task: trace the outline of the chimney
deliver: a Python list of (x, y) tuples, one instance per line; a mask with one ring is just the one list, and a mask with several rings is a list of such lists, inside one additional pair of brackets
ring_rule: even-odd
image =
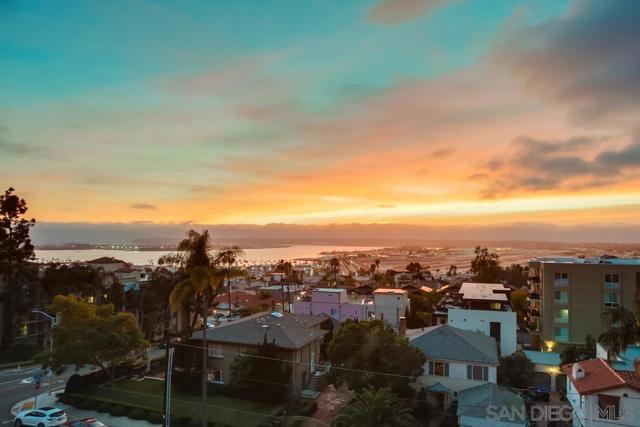
[(572, 367), (572, 375), (574, 379), (578, 379), (586, 377), (585, 376), (585, 371), (579, 363), (574, 363)]
[(399, 324), (398, 335), (401, 336), (405, 336), (406, 334), (406, 318), (404, 317), (400, 317), (399, 320)]

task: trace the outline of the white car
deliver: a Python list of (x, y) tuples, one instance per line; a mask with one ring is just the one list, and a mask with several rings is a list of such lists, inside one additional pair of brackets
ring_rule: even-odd
[(60, 426), (67, 422), (67, 416), (65, 412), (58, 408), (50, 407), (42, 407), (37, 409), (25, 410), (18, 413), (14, 420), (14, 426), (17, 427), (27, 426), (32, 427), (55, 427)]

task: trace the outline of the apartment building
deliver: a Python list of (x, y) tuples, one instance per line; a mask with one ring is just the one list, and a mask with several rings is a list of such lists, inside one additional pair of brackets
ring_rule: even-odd
[(640, 306), (640, 259), (620, 258), (609, 256), (595, 258), (551, 257), (536, 258), (529, 262), (530, 285), (529, 328), (532, 343), (548, 350), (568, 344), (583, 344), (588, 334), (596, 338), (607, 328), (606, 318), (601, 315), (606, 310), (621, 306), (637, 313)]

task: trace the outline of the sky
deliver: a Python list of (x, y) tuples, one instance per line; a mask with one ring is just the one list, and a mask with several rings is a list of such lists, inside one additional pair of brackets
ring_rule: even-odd
[(150, 1), (0, 1), (0, 186), (11, 186), (30, 203), (30, 214), (45, 223), (208, 224), (416, 224), (432, 226), (487, 227), (524, 222), (564, 226), (638, 226), (640, 214), (640, 2), (621, 0), (571, 0), (509, 1), (460, 0)]

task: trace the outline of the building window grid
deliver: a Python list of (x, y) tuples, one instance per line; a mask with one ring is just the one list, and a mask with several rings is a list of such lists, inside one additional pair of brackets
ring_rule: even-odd
[(221, 359), (224, 355), (222, 347), (218, 344), (209, 344), (208, 347), (208, 357), (213, 358), (217, 358)]

